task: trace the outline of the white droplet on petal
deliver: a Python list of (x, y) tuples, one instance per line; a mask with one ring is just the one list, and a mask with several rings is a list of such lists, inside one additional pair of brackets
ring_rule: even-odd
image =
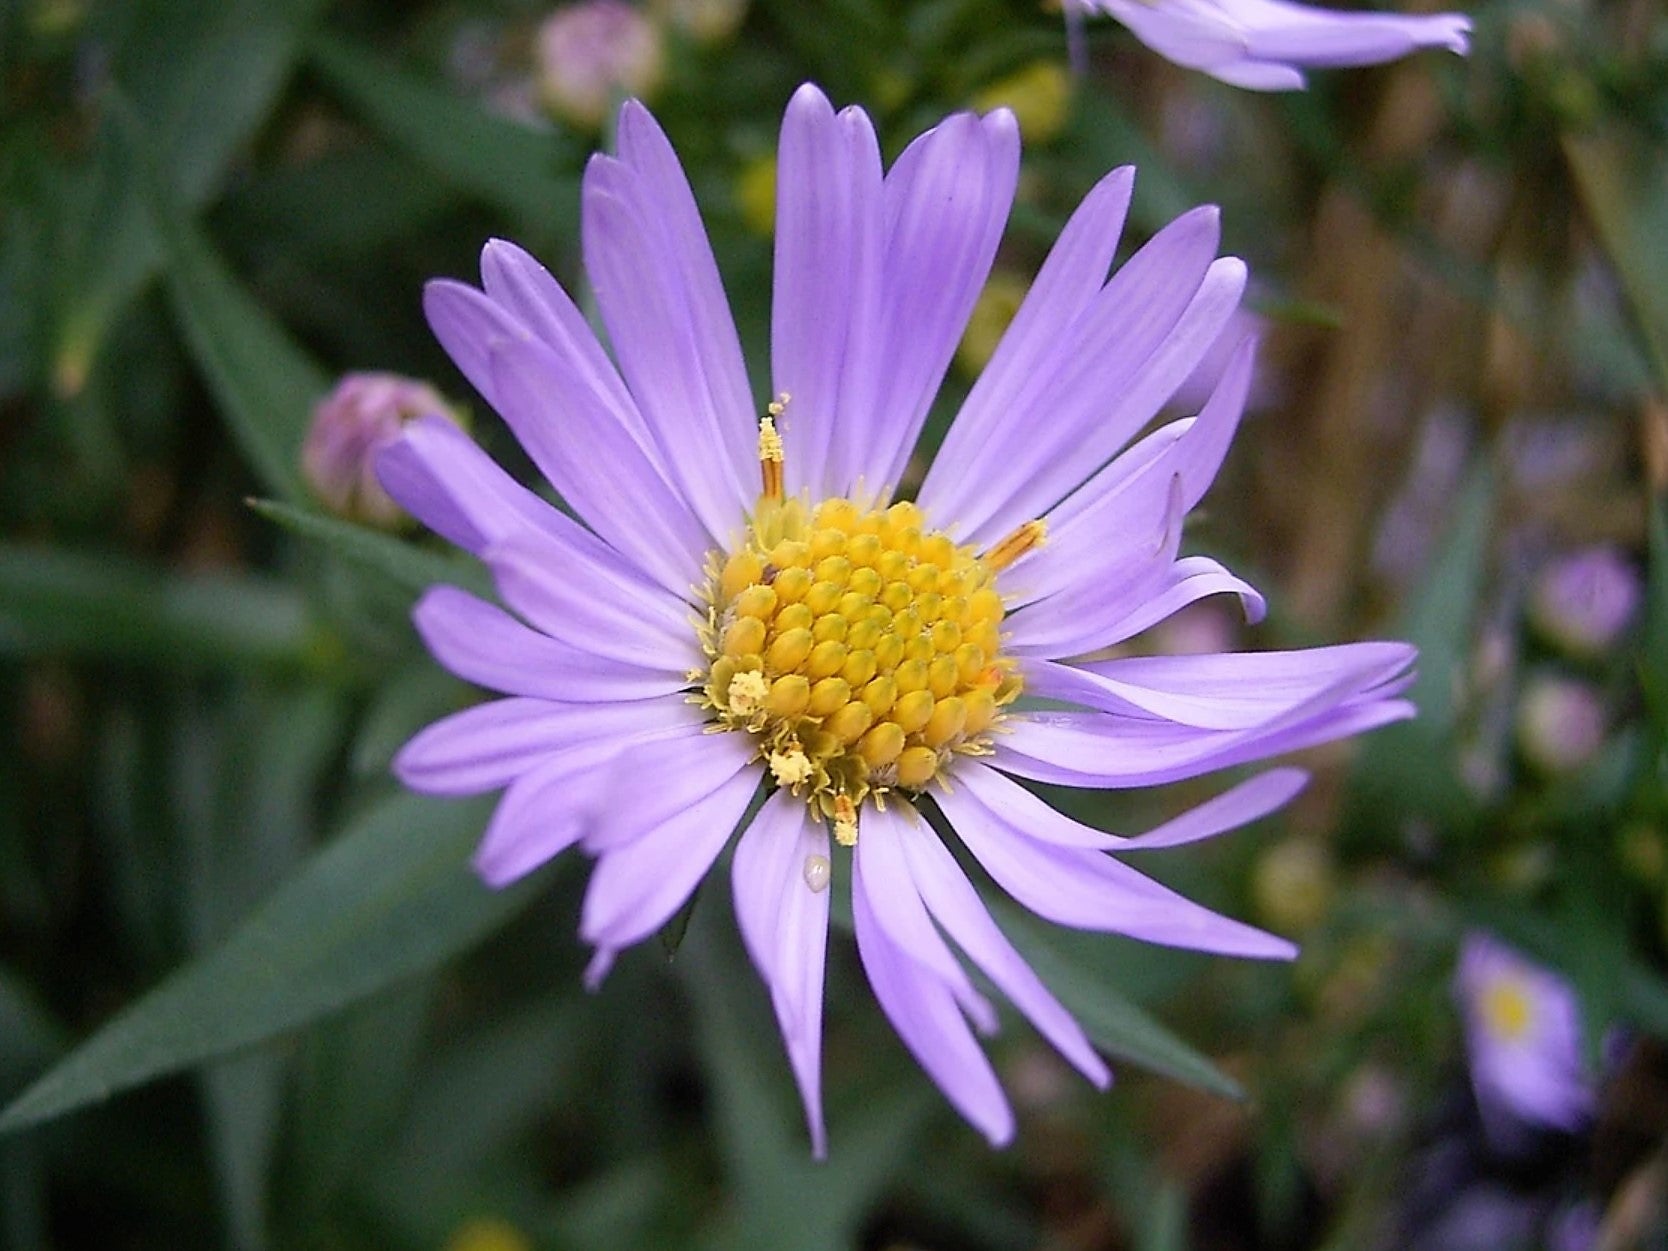
[(814, 892), (820, 892), (828, 888), (831, 877), (831, 863), (828, 857), (818, 854), (812, 854), (805, 858), (803, 869), (803, 877), (808, 887)]

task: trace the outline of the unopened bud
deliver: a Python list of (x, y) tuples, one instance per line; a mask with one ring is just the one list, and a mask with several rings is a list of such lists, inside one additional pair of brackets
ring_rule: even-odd
[(331, 511), (346, 518), (384, 528), (394, 528), (406, 523), (406, 515), (386, 493), (373, 472), (378, 453), (397, 438), (405, 424), (424, 416), (437, 416), (457, 423), (456, 415), (438, 393), (427, 384), (395, 374), (363, 372), (346, 374), (316, 406), (301, 452), (302, 472), (310, 488)]

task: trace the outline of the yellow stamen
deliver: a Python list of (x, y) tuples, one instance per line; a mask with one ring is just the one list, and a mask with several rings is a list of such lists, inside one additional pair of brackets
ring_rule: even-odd
[(1046, 538), (1047, 524), (1040, 518), (1024, 523), (979, 557), (985, 565), (995, 571), (999, 571), (1011, 565), (1026, 553), (1043, 544)]
[(854, 847), (858, 837), (857, 816), (855, 804), (848, 795), (840, 794), (834, 798), (834, 837), (839, 844), (846, 847)]
[[(907, 501), (868, 510), (849, 499), (763, 499), (736, 546), (710, 559), (706, 620), (697, 629), (708, 662), (697, 700), (712, 711), (715, 730), (748, 733), (774, 784), (792, 791), (844, 846), (855, 842), (864, 801), (882, 805), (892, 790), (915, 791), (940, 781), (958, 754), (987, 754), (1005, 709), (1023, 689), (1016, 662), (1002, 653), (1003, 597), (996, 588), (996, 560), (1011, 560), (1041, 539), (1042, 522), (1031, 523), (985, 557), (932, 529), (918, 506)], [(775, 406), (761, 422), (761, 463), (781, 465)]]
[(1534, 1013), (1531, 997), (1526, 988), (1513, 979), (1501, 978), (1487, 986), (1481, 997), (1482, 1014), (1490, 1031), (1503, 1042), (1517, 1042), (1526, 1036), (1532, 1025)]
[(767, 406), (767, 412), (760, 418), (758, 448), (762, 481), (761, 498), (767, 500), (780, 500), (783, 496), (783, 478), (784, 450), (782, 440), (776, 426), (776, 419), (782, 416), (790, 397), (785, 392)]

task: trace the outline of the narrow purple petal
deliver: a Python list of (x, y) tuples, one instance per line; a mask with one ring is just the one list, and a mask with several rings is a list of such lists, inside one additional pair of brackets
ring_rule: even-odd
[(541, 452), (530, 451), (561, 494), (604, 540), (675, 596), (687, 596), (700, 577), (705, 556), (714, 541), (660, 475), (645, 450), (549, 350), (530, 339), (494, 350), (490, 366), (499, 410), (526, 445), (523, 431), (537, 429), (553, 433), (559, 420), (571, 427), (561, 438), (545, 438)]
[(526, 627), (500, 609), (460, 589), (439, 585), (425, 594), (413, 610), (414, 625), (437, 661), (456, 675), (479, 686), (507, 694), (578, 703), (646, 699), (673, 693), (688, 685), (685, 677), (592, 655)]
[(570, 558), (537, 537), (523, 534), (497, 543), (482, 553), (507, 604), (546, 634), (593, 654), (677, 676), (705, 663), (696, 638), (694, 609), (617, 562), (611, 567)]
[(695, 710), (675, 699), (598, 707), (563, 727), (565, 740), (531, 771), (517, 778), (497, 807), (473, 859), (474, 868), (489, 886), (500, 888), (532, 871), (577, 841), (594, 825), (597, 811), (610, 799), (606, 788), (609, 762), (631, 747), (683, 735), (699, 720)]
[(960, 837), (999, 886), (1032, 911), (1049, 920), (1076, 928), (1121, 934), (1164, 945), (1249, 958), (1292, 958), (1297, 949), (1289, 942), (1213, 912), (1164, 887), (1101, 852), (1040, 841), (983, 806), (971, 791), (956, 790), (938, 798)]
[(996, 926), (977, 893), (943, 843), (930, 831), (922, 830), (922, 836), (903, 842), (911, 876), (931, 915), (1050, 1043), (1093, 1084), (1103, 1089), (1110, 1085), (1111, 1074), (1072, 1015), (1057, 1001)]
[(409, 424), (398, 439), (379, 454), (376, 466), (377, 479), (392, 498), (428, 528), (463, 549), (477, 555), (486, 546), (520, 529), (551, 530), (573, 524), (552, 506), (513, 479), (452, 422), (436, 417), (423, 417)]
[(998, 1025), (994, 1008), (973, 986), (964, 969), (938, 933), (915, 887), (903, 849), (907, 840), (937, 837), (913, 809), (894, 805), (885, 810), (871, 809), (863, 813), (860, 837), (853, 858), (853, 891), (864, 895), (877, 922), (893, 945), (905, 952), (937, 982), (947, 988), (982, 1033), (993, 1033)]
[[(678, 206), (660, 198), (667, 190), (660, 179), (623, 161), (597, 156), (587, 165), (583, 197), (583, 245), (587, 271), (625, 379), (644, 416), (661, 464), (715, 541), (725, 540), (740, 525), (757, 489), (756, 415), (743, 372), (736, 380), (729, 377), (731, 357), (740, 371), (739, 347), (698, 216), (692, 228), (700, 238), (693, 255)], [(700, 277), (710, 268), (712, 289)], [(648, 114), (628, 106), (625, 115)]]
[(430, 724), (411, 739), (394, 758), (393, 771), (404, 785), (427, 794), (465, 795), (498, 789), (555, 754), (586, 742), (630, 731), (695, 720), (701, 715), (678, 694), (667, 698), (614, 704), (565, 704), (541, 699), (505, 698), (477, 705)]
[(861, 110), (847, 109), (837, 116), (821, 91), (808, 83), (795, 91), (784, 116), (778, 155), (778, 183), (771, 341), (773, 392), (792, 397), (780, 428), (786, 450), (787, 490), (810, 489), (813, 498), (844, 493), (852, 484), (836, 480), (830, 455), (842, 392), (851, 379), (879, 366), (858, 359), (863, 345), (878, 346), (878, 340), (864, 338), (864, 329), (878, 321), (884, 229), (881, 156), (871, 122)]
[(1131, 720), (1098, 713), (1037, 713), (1011, 719), (1009, 732), (997, 740), (993, 761), (1000, 769), (1037, 781), (1094, 788), (1122, 788), (1159, 785), (1352, 736), (1415, 715), (1415, 707), (1403, 700), (1369, 700), (1343, 704), (1292, 724), (1233, 734), (1198, 730), (1169, 723)]
[(820, 1079), (823, 990), (830, 891), (825, 882), (821, 890), (808, 885), (805, 866), (809, 857), (829, 857), (829, 841), (825, 825), (811, 820), (805, 805), (780, 789), (769, 799), (738, 842), (732, 865), (733, 898), (739, 927), (752, 960), (767, 986), (805, 1108), (814, 1157), (822, 1159), (826, 1153)]
[[(1172, 221), (1122, 266), (1064, 334), (1011, 401), (1005, 423), (954, 465), (956, 477), (967, 477), (971, 484), (956, 496), (953, 518), (964, 541), (992, 544), (1017, 523), (1040, 516), (1100, 467), (1151, 418), (1168, 391), (1138, 412), (1124, 397), (1173, 333), (1204, 284), (1220, 239), (1219, 211), (1207, 205)], [(1218, 325), (1208, 337), (1204, 335), (1173, 385), (1179, 386), (1220, 331)], [(1109, 420), (1108, 407), (1117, 408), (1117, 420)]]
[(556, 279), (536, 260), (513, 243), (494, 238), (483, 249), (481, 259), (482, 284), (486, 295), (510, 313), (562, 359), (618, 420), (646, 446), (650, 445), (646, 424), (624, 384), (581, 311)]
[(1060, 341), (1104, 285), (1121, 233), (1133, 191), (1135, 169), (1125, 165), (1105, 176), (1087, 195), (1067, 223), (1035, 279), (1012, 322), (953, 423), (923, 483), (917, 502), (932, 516), (948, 520), (961, 518), (970, 493), (978, 490), (978, 480), (967, 472), (969, 463), (990, 440), (1008, 437), (1014, 399), (1037, 373), (1050, 367)]
[[(583, 902), (580, 932), (584, 940), (604, 949), (622, 950), (659, 929), (683, 905), (736, 828), (757, 788), (758, 772), (746, 766), (751, 747), (732, 734), (668, 738), (626, 749), (616, 760), (595, 819), (596, 838), (587, 833), (586, 846), (601, 850)], [(625, 777), (653, 777), (654, 786), (637, 785), (638, 792), (655, 790), (656, 800), (634, 804), (631, 787), (620, 788)], [(678, 805), (663, 802), (665, 795), (678, 795)]]
[(875, 917), (866, 893), (853, 891), (853, 912), (859, 955), (878, 1002), (906, 1047), (958, 1111), (995, 1146), (1004, 1146), (1014, 1137), (1014, 1119), (995, 1073), (963, 1017), (951, 992), (914, 960), (908, 952), (896, 946)]

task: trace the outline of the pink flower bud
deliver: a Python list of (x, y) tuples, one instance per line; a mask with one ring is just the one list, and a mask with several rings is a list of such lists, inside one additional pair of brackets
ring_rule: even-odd
[(396, 438), (406, 423), (432, 414), (456, 422), (455, 414), (432, 386), (393, 373), (349, 373), (317, 404), (301, 453), (303, 474), (309, 486), (330, 511), (347, 518), (383, 528), (395, 528), (408, 520), (402, 509), (386, 494), (373, 472), (377, 453)]
[(598, 129), (620, 97), (649, 97), (660, 81), (664, 67), (663, 40), (659, 27), (631, 5), (618, 0), (584, 0), (560, 9), (541, 24), (536, 39), (539, 96), (555, 116), (585, 128)]

